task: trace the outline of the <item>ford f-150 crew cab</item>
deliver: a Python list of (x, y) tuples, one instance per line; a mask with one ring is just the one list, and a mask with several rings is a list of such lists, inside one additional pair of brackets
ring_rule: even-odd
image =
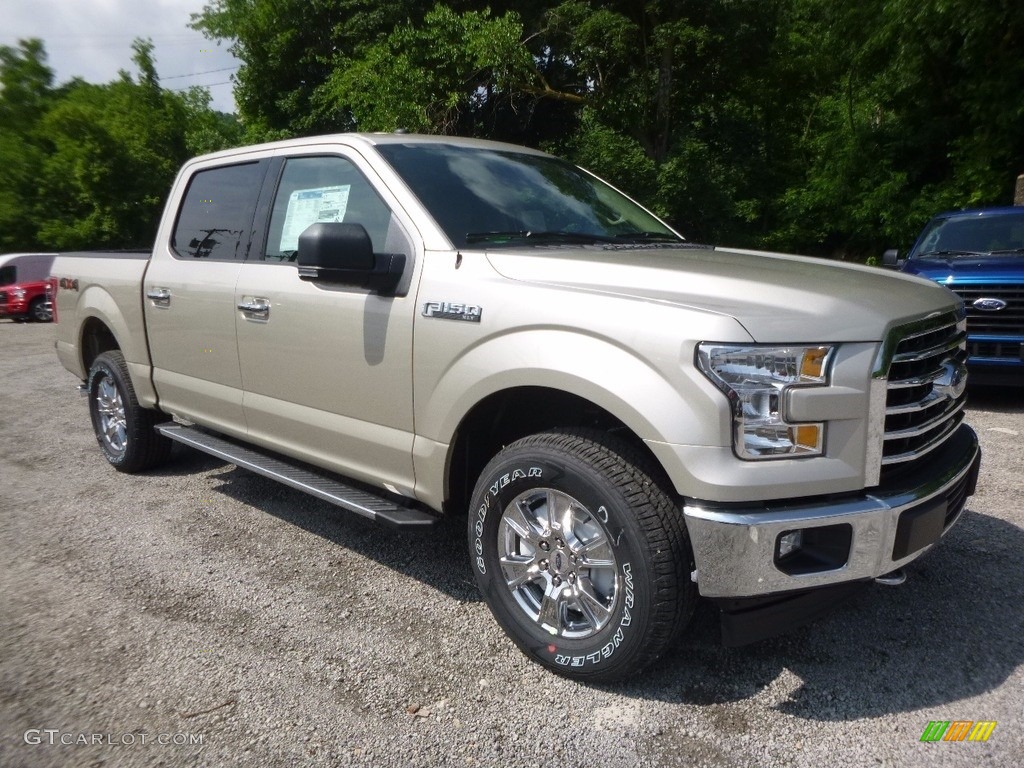
[(60, 254), (55, 263), (58, 358), (82, 381), (100, 448), (114, 468), (134, 473), (166, 460), (172, 440), (182, 442), (381, 522), (408, 527), (428, 525), (444, 515), (466, 515), (471, 569), (495, 618), (527, 656), (564, 675), (591, 680), (621, 679), (657, 659), (685, 629), (698, 596), (717, 601), (726, 643), (753, 640), (815, 613), (871, 580), (900, 581), (902, 567), (928, 551), (957, 520), (976, 484), (980, 455), (976, 435), (965, 423), (965, 322), (962, 301), (932, 281), (870, 268), (691, 244), (648, 211), (585, 171), (541, 152), (498, 143), (396, 134), (315, 137), (223, 152), (188, 161), (174, 183), (152, 253)]

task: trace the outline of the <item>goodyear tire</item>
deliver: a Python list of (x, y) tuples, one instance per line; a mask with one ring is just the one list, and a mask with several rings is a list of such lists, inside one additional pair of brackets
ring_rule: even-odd
[(639, 672), (659, 657), (678, 636), (691, 616), (697, 593), (690, 579), (694, 561), (681, 511), (660, 479), (660, 473), (629, 445), (597, 431), (574, 430), (533, 435), (509, 445), (487, 465), (475, 488), (469, 514), (469, 542), (476, 581), (498, 623), (528, 657), (564, 676), (594, 682), (619, 680)]
[(99, 445), (109, 463), (122, 472), (133, 473), (154, 467), (166, 461), (170, 454), (172, 442), (154, 429), (154, 425), (162, 418), (158, 412), (143, 408), (138, 401), (121, 351), (114, 350), (99, 354), (91, 367), (87, 384), (90, 416)]

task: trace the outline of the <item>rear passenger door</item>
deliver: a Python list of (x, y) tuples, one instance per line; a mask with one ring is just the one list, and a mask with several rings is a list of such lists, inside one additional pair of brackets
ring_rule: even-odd
[(170, 235), (159, 240), (144, 279), (143, 298), (154, 380), (162, 408), (175, 415), (240, 437), (246, 433), (238, 356), (234, 289), (249, 246), (257, 198), (270, 160), (255, 161), (201, 168), (191, 176)]
[(412, 284), (419, 260), (411, 235), (411, 225), (367, 162), (357, 152), (333, 145), (322, 154), (293, 154), (275, 158), (261, 206), (262, 215), (250, 258), (242, 267), (235, 294), (238, 317), (238, 349), (249, 438), (315, 464), (410, 495), (413, 487), (412, 339), (415, 298), (413, 289), (404, 296), (382, 296), (375, 290), (300, 279), (295, 261), (299, 234), (314, 221), (334, 221), (364, 225), (377, 252), (406, 254), (405, 286)]

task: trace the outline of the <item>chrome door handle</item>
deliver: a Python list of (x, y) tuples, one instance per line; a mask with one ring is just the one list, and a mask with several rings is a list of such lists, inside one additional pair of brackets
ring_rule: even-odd
[(250, 301), (243, 301), (237, 305), (238, 309), (245, 313), (259, 315), (263, 320), (269, 316), (270, 308), (270, 302), (265, 299), (254, 299)]
[(169, 306), (171, 298), (171, 294), (169, 290), (165, 288), (156, 288), (148, 291), (147, 290), (146, 297), (153, 301), (156, 306)]

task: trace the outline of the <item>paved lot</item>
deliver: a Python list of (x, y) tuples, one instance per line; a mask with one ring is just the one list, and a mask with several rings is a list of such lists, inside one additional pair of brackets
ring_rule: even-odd
[[(143, 476), (122, 476), (106, 466), (92, 436), (85, 404), (53, 353), (53, 327), (0, 322), (0, 760), (3, 766), (297, 765), (452, 766), (1021, 766), (1024, 756), (1024, 392), (973, 392), (969, 416), (986, 450), (981, 485), (962, 521), (937, 550), (914, 565), (903, 588), (874, 587), (818, 623), (781, 638), (730, 651), (717, 647), (711, 610), (698, 611), (698, 625), (673, 656), (642, 678), (618, 687), (588, 687), (568, 682), (526, 662), (493, 622), (473, 587), (460, 524), (420, 535), (386, 530), (211, 458), (183, 450), (171, 467)], [(987, 743), (920, 743), (920, 736), (930, 720), (993, 720), (999, 722)]]

